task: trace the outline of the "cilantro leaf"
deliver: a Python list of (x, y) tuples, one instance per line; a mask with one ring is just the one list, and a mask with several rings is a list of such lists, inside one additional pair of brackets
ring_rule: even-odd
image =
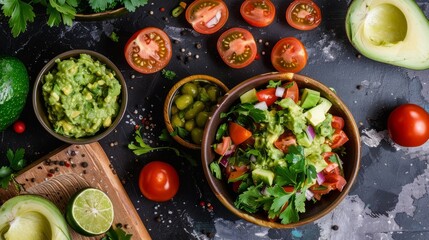
[[(19, 148), (14, 152), (10, 149), (8, 149), (6, 153), (6, 157), (9, 163), (9, 166), (2, 166), (0, 169), (0, 186), (5, 189), (9, 186), (9, 182), (14, 179), (14, 174), (15, 172), (20, 170), (25, 167), (26, 163), (24, 156), (25, 151), (24, 148)], [(19, 187), (18, 184), (17, 187)]]
[(3, 0), (2, 3), (3, 4), (2, 8), (4, 16), (10, 17), (9, 21), (9, 25), (11, 29), (13, 37), (17, 37), (21, 33), (25, 31), (27, 27), (27, 22), (34, 22), (35, 12), (34, 14), (33, 8), (30, 4), (25, 2), (21, 0)]
[(111, 4), (116, 0), (88, 0), (88, 2), (91, 7), (94, 11), (95, 12), (101, 12), (106, 10), (109, 4)]
[(253, 213), (257, 212), (259, 207), (264, 203), (264, 196), (263, 196), (260, 191), (262, 186), (261, 184), (257, 186), (252, 186), (247, 189), (247, 191), (245, 191), (241, 194), (240, 194), (234, 203), (235, 207), (239, 209), (243, 209), (249, 213)]
[(227, 131), (227, 123), (224, 123), (220, 125), (216, 133), (216, 138), (215, 136), (216, 141), (220, 141), (223, 136), (224, 136)]
[(240, 116), (240, 115), (247, 116), (253, 119), (254, 122), (258, 123), (262, 122), (266, 122), (268, 118), (267, 113), (267, 111), (262, 110), (255, 108), (253, 104), (249, 103), (245, 103), (243, 104), (235, 105), (229, 112), (225, 113), (221, 113), (220, 117), (223, 118), (228, 117), (235, 114), (235, 115)]
[(107, 233), (106, 231), (106, 236), (101, 239), (102, 240), (131, 240), (132, 234), (128, 234), (121, 228), (115, 228), (111, 227), (108, 231)]
[(173, 79), (177, 76), (175, 72), (171, 70), (162, 69), (162, 71), (161, 72), (163, 77), (170, 80), (175, 80)]
[(305, 212), (305, 204), (306, 198), (305, 193), (306, 189), (305, 191), (301, 191), (296, 193), (295, 196), (295, 207), (297, 211), (302, 213)]
[(148, 0), (123, 0), (124, 5), (127, 10), (131, 12), (133, 12), (137, 9), (136, 8), (143, 6), (147, 4)]
[(286, 224), (299, 221), (299, 216), (297, 211), (294, 205), (294, 201), (290, 201), (290, 203), (286, 208), (279, 216), (280, 219), (282, 224)]
[(268, 83), (267, 88), (275, 88), (281, 86), (282, 82), (280, 81), (269, 80), (269, 85)]

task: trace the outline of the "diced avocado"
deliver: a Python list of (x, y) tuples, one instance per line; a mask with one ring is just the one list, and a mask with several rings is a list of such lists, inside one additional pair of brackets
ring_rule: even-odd
[(252, 171), (252, 179), (256, 182), (262, 182), (270, 186), (274, 183), (273, 182), (275, 175), (272, 171), (264, 169), (256, 169)]
[(316, 106), (320, 99), (320, 92), (310, 89), (306, 88), (303, 91), (301, 99), (301, 107), (305, 109), (308, 109), (313, 107)]
[(301, 133), (296, 136), (297, 142), (300, 145), (306, 147), (310, 147), (312, 142), (312, 139), (309, 138), (305, 132), (303, 132)]
[(305, 113), (307, 119), (310, 123), (311, 125), (316, 126), (325, 120), (326, 116), (326, 114), (329, 110), (331, 108), (332, 104), (330, 101), (325, 98), (321, 97), (318, 104), (314, 107), (310, 109), (306, 112)]
[[(346, 31), (348, 38), (354, 47), (362, 54), (371, 59), (385, 63), (418, 70), (429, 69), (429, 22), (424, 13), (417, 3), (411, 0), (354, 0), (350, 5), (346, 17)], [(422, 3), (428, 1), (419, 1)]]
[(316, 172), (319, 172), (326, 168), (328, 165), (321, 155), (319, 154), (312, 154), (306, 157), (306, 158), (310, 164), (311, 163), (316, 168)]
[(64, 240), (71, 240), (71, 238), (65, 218), (57, 207), (50, 201), (42, 197), (34, 195), (19, 195), (6, 201), (0, 208), (0, 239), (20, 239), (43, 240), (49, 239)]
[(258, 99), (256, 93), (256, 89), (254, 88), (250, 90), (240, 96), (240, 99), (241, 103), (252, 103), (258, 101)]

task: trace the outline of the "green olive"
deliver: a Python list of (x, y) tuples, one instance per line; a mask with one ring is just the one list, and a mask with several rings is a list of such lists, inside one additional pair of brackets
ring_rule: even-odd
[(177, 113), (179, 111), (177, 107), (174, 105), (171, 106), (171, 110), (170, 110), (172, 115)]
[(190, 109), (187, 110), (184, 115), (185, 120), (187, 120), (195, 118), (195, 116), (205, 108), (205, 104), (203, 102), (199, 101), (195, 101)]
[(191, 82), (186, 82), (181, 88), (181, 92), (182, 94), (186, 94), (191, 95), (194, 99), (198, 94), (198, 87), (195, 83)]
[(184, 128), (189, 132), (191, 132), (195, 126), (195, 120), (193, 119), (189, 119), (191, 120), (187, 120), (185, 123)]
[(179, 110), (182, 110), (186, 108), (192, 104), (193, 102), (193, 97), (191, 95), (187, 94), (183, 94), (176, 98), (174, 102)]
[(185, 123), (185, 120), (179, 117), (179, 114), (173, 114), (171, 118), (171, 123), (173, 127), (183, 127)]
[(202, 128), (204, 127), (207, 120), (209, 116), (209, 113), (204, 111), (198, 113), (195, 119), (197, 126)]
[(210, 101), (215, 102), (217, 102), (217, 100), (220, 95), (220, 89), (217, 87), (212, 85), (207, 88), (207, 93), (210, 99)]
[(196, 144), (201, 144), (202, 141), (203, 131), (201, 128), (196, 128), (192, 129), (191, 133), (191, 137), (192, 141)]

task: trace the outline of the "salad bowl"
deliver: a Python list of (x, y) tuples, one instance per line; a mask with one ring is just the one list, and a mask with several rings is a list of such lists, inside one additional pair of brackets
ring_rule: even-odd
[[(222, 98), (217, 106), (212, 112), (206, 124), (203, 135), (201, 151), (202, 165), (207, 181), (215, 195), (225, 207), (237, 216), (245, 220), (261, 226), (272, 228), (293, 228), (310, 223), (324, 216), (333, 210), (346, 196), (349, 192), (358, 174), (361, 156), (360, 149), (361, 148), (358, 128), (350, 111), (340, 98), (329, 88), (316, 80), (306, 76), (290, 73), (268, 73), (253, 77), (244, 81), (233, 88)], [(345, 150), (337, 153), (340, 158), (341, 174), (347, 183), (340, 188), (323, 195), (316, 201), (305, 193), (307, 200), (305, 203), (305, 211), (298, 211), (299, 218), (291, 221), (287, 220), (284, 222), (277, 217), (269, 218), (267, 212), (257, 210), (252, 213), (239, 209), (236, 203), (238, 198), (237, 189), (233, 189), (233, 184), (217, 177), (211, 166), (213, 162), (220, 162), (224, 155), (219, 155), (215, 146), (219, 145), (219, 140), (216, 140), (219, 128), (222, 124), (227, 125), (230, 120), (226, 119), (225, 114), (231, 111), (232, 107), (240, 103), (240, 97), (244, 95), (253, 89), (259, 90), (264, 88), (272, 81), (280, 81), (284, 84), (296, 83), (301, 91), (306, 88), (320, 92), (320, 96), (328, 100), (333, 103), (328, 112), (333, 116), (339, 116), (345, 121), (342, 130), (348, 136), (348, 141), (340, 148)], [(288, 191), (285, 187), (281, 186), (284, 190), (283, 194), (288, 194)], [(221, 169), (223, 175), (225, 175), (226, 167)], [(282, 213), (288, 204), (287, 201), (281, 211)], [(255, 173), (247, 171), (249, 175)], [(231, 136), (233, 144), (234, 142), (233, 136)], [(296, 194), (301, 194), (298, 190)], [(262, 188), (261, 192), (266, 190)]]

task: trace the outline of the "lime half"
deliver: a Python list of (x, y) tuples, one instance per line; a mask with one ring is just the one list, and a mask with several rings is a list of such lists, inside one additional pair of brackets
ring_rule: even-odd
[(66, 218), (71, 227), (77, 232), (83, 235), (90, 236), (94, 236), (102, 234), (108, 231), (112, 224), (114, 216), (113, 204), (107, 195), (100, 190), (93, 188), (87, 188), (80, 191), (72, 197), (67, 206), (66, 214)]

